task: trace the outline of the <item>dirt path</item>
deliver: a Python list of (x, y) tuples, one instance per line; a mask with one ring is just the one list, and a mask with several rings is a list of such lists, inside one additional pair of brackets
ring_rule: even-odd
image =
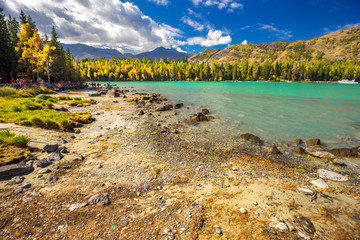
[[(211, 141), (201, 127), (188, 127), (172, 119), (173, 111), (156, 112), (151, 104), (143, 106), (132, 100), (140, 97), (129, 92), (126, 97), (114, 98), (111, 91), (106, 96), (94, 97), (98, 104), (83, 108), (71, 108), (70, 111), (89, 111), (97, 118), (94, 123), (84, 126), (79, 134), (2, 124), (0, 128), (7, 128), (15, 133), (29, 136), (31, 140), (30, 146), (42, 148), (47, 144), (56, 144), (67, 147), (69, 153), (64, 153), (64, 158), (46, 167), (52, 172), (39, 175), (39, 167), (25, 177), (24, 183), (30, 183), (31, 187), (18, 194), (13, 193), (23, 184), (7, 185), (8, 180), (0, 181), (0, 239), (307, 239), (360, 239), (360, 213), (358, 176), (349, 176), (350, 181), (340, 182), (327, 181), (331, 188), (323, 191), (309, 183), (317, 178), (316, 169), (305, 164), (296, 166), (254, 155), (232, 144)], [(107, 192), (111, 203), (103, 206), (89, 205), (70, 211), (76, 204), (85, 203), (94, 195)], [(90, 91), (75, 91), (61, 94), (87, 98)], [(47, 152), (35, 153), (35, 163), (48, 156)], [(297, 187), (312, 189), (313, 195), (299, 191)], [(50, 176), (57, 176), (57, 181), (49, 182)], [(144, 110), (145, 115), (139, 115), (140, 108)], [(73, 160), (82, 155), (84, 160)]]

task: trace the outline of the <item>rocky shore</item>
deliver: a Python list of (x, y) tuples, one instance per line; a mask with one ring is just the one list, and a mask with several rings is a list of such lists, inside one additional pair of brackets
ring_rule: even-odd
[(70, 107), (69, 111), (83, 111), (91, 113), (95, 118), (95, 122), (69, 132), (33, 128), (11, 124), (0, 124), (0, 128), (31, 137), (30, 147), (36, 149), (24, 162), (0, 166), (0, 239), (360, 239), (360, 170), (351, 163), (359, 160), (359, 147), (344, 149), (327, 149), (321, 145), (320, 139), (292, 140), (280, 146), (262, 141), (261, 137), (248, 133), (240, 133), (238, 138), (225, 138), (212, 131), (212, 126), (218, 126), (219, 122), (211, 110), (176, 102), (154, 93), (138, 93), (131, 89), (113, 89), (108, 91), (76, 90), (60, 93), (71, 97), (94, 98), (98, 104), (85, 107)]

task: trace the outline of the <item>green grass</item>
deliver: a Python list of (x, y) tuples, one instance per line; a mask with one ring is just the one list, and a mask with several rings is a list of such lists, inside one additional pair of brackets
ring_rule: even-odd
[(27, 90), (16, 90), (15, 88), (7, 87), (4, 87), (0, 88), (0, 97), (7, 97), (24, 98), (28, 98), (33, 97), (39, 94), (54, 94), (57, 92), (44, 88), (39, 88)]
[(2, 146), (6, 146), (13, 145), (19, 147), (26, 147), (30, 140), (28, 137), (21, 135), (16, 137), (14, 133), (11, 133), (7, 130), (3, 130), (1, 131), (0, 132), (0, 143)]

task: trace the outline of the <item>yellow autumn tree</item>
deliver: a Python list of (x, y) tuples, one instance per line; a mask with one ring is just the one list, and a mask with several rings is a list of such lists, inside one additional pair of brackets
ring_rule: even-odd
[(43, 47), (43, 49), (37, 53), (37, 57), (38, 61), (37, 64), (38, 68), (44, 69), (46, 72), (48, 77), (48, 81), (50, 84), (50, 70), (51, 64), (53, 61), (53, 57), (51, 56), (51, 52), (55, 50), (57, 48), (54, 46), (50, 46), (49, 42), (48, 44), (47, 42)]

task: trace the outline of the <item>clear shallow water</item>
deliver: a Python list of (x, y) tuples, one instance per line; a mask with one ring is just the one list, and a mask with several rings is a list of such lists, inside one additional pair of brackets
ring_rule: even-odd
[(346, 147), (360, 144), (360, 85), (308, 83), (271, 83), (249, 82), (116, 82), (117, 87), (134, 87), (138, 92), (157, 93), (167, 97), (171, 101), (181, 101), (187, 105), (191, 105), (208, 108), (219, 123), (215, 128), (226, 136), (237, 136), (243, 133), (250, 132), (269, 142), (284, 142), (297, 138), (307, 139), (312, 138), (320, 138), (322, 142), (330, 147)]

